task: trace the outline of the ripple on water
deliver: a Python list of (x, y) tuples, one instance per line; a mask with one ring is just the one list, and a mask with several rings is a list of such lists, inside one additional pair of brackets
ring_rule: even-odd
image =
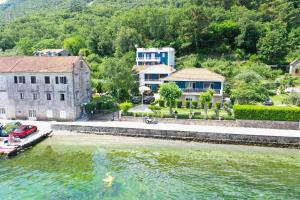
[[(191, 143), (174, 143), (165, 140), (166, 146), (161, 140), (156, 140), (159, 144), (134, 145), (109, 145), (105, 144), (79, 145), (67, 143), (64, 145), (63, 140), (58, 144), (43, 143), (13, 159), (0, 162), (0, 196), (9, 199), (245, 199), (249, 198), (256, 199), (300, 199), (300, 150), (277, 149), (269, 148)], [(115, 178), (111, 187), (107, 187), (103, 181), (108, 172)]]

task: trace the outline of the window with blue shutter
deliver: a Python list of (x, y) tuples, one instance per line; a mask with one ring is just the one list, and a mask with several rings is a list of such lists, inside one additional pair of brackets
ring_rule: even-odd
[(221, 88), (221, 82), (214, 82), (213, 87), (213, 89), (220, 90)]

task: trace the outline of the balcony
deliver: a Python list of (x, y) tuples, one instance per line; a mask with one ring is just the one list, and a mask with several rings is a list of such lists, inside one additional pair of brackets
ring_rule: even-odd
[(160, 79), (144, 79), (144, 82), (162, 82), (162, 80)]
[[(186, 88), (181, 90), (185, 93), (199, 93), (207, 91), (209, 89), (202, 89), (190, 88)], [(214, 90), (215, 92), (215, 94), (221, 94), (221, 90)]]
[(136, 61), (141, 62), (160, 62), (161, 59), (158, 57), (138, 57), (137, 56)]

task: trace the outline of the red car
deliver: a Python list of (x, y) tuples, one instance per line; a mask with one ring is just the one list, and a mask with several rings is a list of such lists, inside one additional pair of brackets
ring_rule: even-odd
[(12, 135), (15, 137), (23, 138), (26, 137), (31, 134), (35, 132), (37, 132), (37, 128), (36, 126), (28, 125), (21, 125), (19, 128), (13, 131)]

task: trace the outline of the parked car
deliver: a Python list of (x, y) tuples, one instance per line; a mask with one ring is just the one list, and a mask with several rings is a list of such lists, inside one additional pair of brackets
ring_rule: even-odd
[(265, 107), (266, 106), (273, 106), (274, 104), (272, 100), (270, 99), (264, 102)]
[(133, 97), (132, 98), (132, 103), (137, 104), (141, 103), (141, 97), (139, 96), (135, 96)]
[(31, 134), (35, 132), (37, 132), (37, 128), (36, 126), (28, 125), (21, 125), (20, 127), (13, 131), (12, 135), (15, 137), (23, 138), (26, 137)]
[(144, 104), (150, 104), (155, 101), (155, 98), (152, 96), (145, 96), (143, 102), (144, 100)]
[(0, 137), (8, 137), (9, 135), (6, 131), (2, 129), (1, 131), (0, 129)]
[(7, 123), (3, 128), (4, 131), (9, 135), (16, 129), (18, 128), (22, 125), (21, 122), (16, 121), (12, 121), (14, 122)]

